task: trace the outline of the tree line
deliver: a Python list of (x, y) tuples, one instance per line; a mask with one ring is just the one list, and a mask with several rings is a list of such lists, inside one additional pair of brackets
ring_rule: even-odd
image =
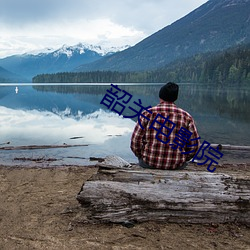
[(250, 84), (250, 44), (247, 44), (227, 49), (223, 51), (205, 53), (196, 55), (186, 59), (178, 60), (156, 70), (139, 72), (129, 72), (107, 71), (77, 72), (67, 72), (51, 74), (41, 74), (36, 76), (31, 80), (35, 83), (157, 83), (169, 81), (182, 82), (216, 83), (223, 84)]

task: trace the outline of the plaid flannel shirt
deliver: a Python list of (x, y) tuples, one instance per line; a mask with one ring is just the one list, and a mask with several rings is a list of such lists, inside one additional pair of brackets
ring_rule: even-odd
[[(146, 117), (140, 116), (140, 122), (144, 130), (141, 127), (138, 121), (136, 125), (131, 140), (131, 149), (136, 156), (150, 166), (159, 169), (174, 169), (182, 165), (193, 157), (197, 151), (200, 143), (199, 140), (193, 140), (199, 137), (194, 121), (191, 115), (187, 112), (178, 107), (174, 103), (166, 102), (162, 102), (156, 106), (149, 109), (152, 113), (145, 111), (142, 114)], [(180, 148), (173, 149), (174, 140), (177, 133), (182, 127), (193, 133), (181, 152)], [(176, 125), (168, 137), (163, 135), (169, 132), (166, 127), (161, 127), (160, 123), (154, 122), (154, 121), (158, 113)], [(155, 128), (162, 129), (160, 134), (150, 126), (154, 123), (153, 125)], [(182, 152), (188, 152), (193, 151), (189, 154), (183, 154)], [(165, 142), (168, 141), (168, 143), (164, 143), (157, 139), (160, 139)], [(165, 126), (172, 125), (167, 122)], [(161, 123), (163, 123), (165, 119), (161, 119)]]

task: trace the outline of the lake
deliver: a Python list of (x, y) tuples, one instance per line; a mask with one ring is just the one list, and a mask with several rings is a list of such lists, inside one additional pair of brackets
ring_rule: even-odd
[[(109, 110), (105, 105), (100, 104), (111, 84), (73, 84), (38, 84), (34, 85), (28, 84), (0, 84), (0, 147), (36, 145), (85, 145), (77, 147), (24, 150), (0, 150), (0, 164), (9, 166), (18, 165), (34, 165), (51, 166), (96, 164), (88, 160), (91, 157), (104, 157), (108, 155), (117, 155), (130, 162), (138, 162), (130, 149), (130, 139), (136, 119), (123, 118), (116, 113)], [(202, 141), (206, 140), (210, 143), (250, 146), (250, 87), (221, 86), (196, 84), (180, 84), (179, 97), (176, 104), (190, 113), (194, 117)], [(140, 98), (143, 107), (156, 105), (159, 101), (158, 95), (159, 89), (163, 84), (118, 84), (119, 88), (131, 94), (132, 98), (125, 108), (123, 114), (128, 115), (134, 114), (128, 107), (136, 108), (134, 101), (138, 102)], [(249, 151), (225, 151), (221, 161), (226, 162), (233, 159), (239, 162), (250, 162), (250, 155)], [(40, 159), (39, 162), (32, 161), (32, 159)]]

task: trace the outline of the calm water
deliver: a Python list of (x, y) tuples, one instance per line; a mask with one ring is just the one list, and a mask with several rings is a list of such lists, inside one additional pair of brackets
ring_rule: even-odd
[[(108, 155), (118, 155), (131, 162), (137, 162), (129, 147), (131, 134), (135, 124), (135, 120), (123, 118), (117, 114), (113, 113), (100, 103), (110, 85), (75, 85), (7, 85), (1, 84), (0, 89), (0, 147), (26, 145), (44, 145), (83, 144), (88, 146), (70, 148), (8, 151), (0, 150), (0, 165), (27, 165), (27, 161), (21, 161), (20, 158), (28, 158), (32, 159), (41, 158), (40, 165), (65, 165), (70, 164), (83, 165), (89, 163), (89, 157), (104, 157)], [(250, 88), (218, 87), (193, 84), (181, 84), (177, 104), (194, 116), (201, 139), (213, 143), (240, 145), (250, 145)], [(122, 114), (133, 115), (132, 111), (128, 107), (137, 108), (133, 102), (140, 99), (144, 107), (158, 104), (158, 92), (161, 85), (125, 85), (119, 84), (120, 89), (125, 90), (133, 96)], [(232, 157), (242, 162), (250, 161), (250, 152), (224, 152), (223, 162)], [(28, 165), (37, 164), (30, 160)], [(44, 161), (53, 158), (57, 161)], [(16, 86), (18, 86), (18, 93), (16, 93)]]

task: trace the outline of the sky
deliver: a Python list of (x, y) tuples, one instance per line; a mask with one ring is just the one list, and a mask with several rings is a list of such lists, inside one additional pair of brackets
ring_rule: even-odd
[(208, 0), (180, 0), (176, 1), (172, 0), (114, 0), (0, 0), (0, 58), (15, 54), (19, 54), (51, 48), (56, 49), (65, 44), (70, 45), (75, 45), (79, 42), (107, 47), (130, 45), (132, 46), (145, 38), (186, 15), (206, 2)]

